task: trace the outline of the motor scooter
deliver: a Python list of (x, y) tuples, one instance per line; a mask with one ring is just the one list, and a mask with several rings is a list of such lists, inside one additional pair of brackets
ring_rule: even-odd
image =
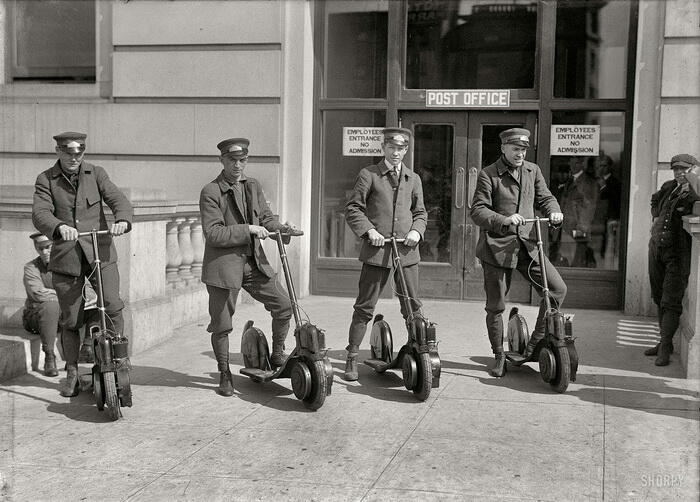
[(431, 389), (439, 387), (441, 364), (437, 349), (436, 332), (436, 324), (428, 320), (419, 312), (414, 312), (410, 299), (404, 294), (407, 290), (405, 277), (397, 245), (405, 240), (393, 237), (384, 239), (384, 244), (391, 244), (393, 264), (396, 271), (400, 290), (399, 299), (408, 315), (405, 322), (407, 331), (407, 340), (394, 358), (393, 351), (393, 340), (390, 326), (382, 314), (377, 314), (374, 319), (370, 339), (371, 358), (363, 362), (379, 373), (384, 373), (387, 369), (401, 368), (403, 380), (406, 389), (411, 390), (419, 401), (425, 401), (429, 396)]
[(269, 346), (263, 331), (254, 326), (252, 320), (248, 320), (244, 327), (241, 343), (241, 350), (245, 367), (240, 369), (240, 373), (247, 376), (256, 382), (268, 382), (280, 378), (290, 378), (294, 394), (308, 410), (318, 410), (324, 403), (326, 396), (331, 394), (333, 378), (333, 369), (328, 357), (325, 342), (325, 332), (307, 320), (302, 320), (300, 308), (291, 275), (285, 245), (292, 236), (303, 235), (303, 231), (288, 229), (283, 233), (279, 230), (270, 235), (277, 243), (288, 294), (291, 302), (295, 325), (294, 336), (296, 346), (281, 366), (273, 368), (270, 362)]
[[(506, 354), (507, 361), (516, 366), (532, 361), (538, 361), (540, 374), (543, 380), (549, 384), (553, 390), (559, 393), (564, 393), (568, 387), (569, 383), (575, 381), (578, 367), (578, 355), (574, 344), (573, 329), (573, 315), (566, 315), (560, 312), (558, 306), (553, 304), (549, 294), (546, 267), (541, 265), (542, 274), (542, 295), (545, 306), (545, 335), (542, 340), (538, 342), (530, 358), (525, 358), (524, 355), (530, 336), (525, 318), (518, 313), (517, 306), (510, 311), (506, 338), (510, 349)], [(540, 222), (550, 222), (549, 218), (536, 217), (529, 219), (525, 219), (525, 223), (535, 223), (537, 239), (538, 256), (540, 264), (545, 263), (545, 257)]]
[(86, 232), (79, 232), (78, 237), (91, 236), (94, 258), (94, 271), (96, 278), (97, 307), (99, 314), (99, 325), (91, 325), (88, 335), (92, 337), (94, 364), (92, 368), (92, 376), (93, 392), (98, 410), (103, 411), (106, 407), (109, 417), (113, 420), (117, 420), (123, 416), (119, 406), (132, 407), (132, 396), (129, 377), (130, 361), (128, 355), (128, 339), (108, 328), (104, 302), (104, 292), (102, 278), (101, 262), (98, 249), (98, 235), (105, 235), (111, 233), (107, 230), (93, 230)]

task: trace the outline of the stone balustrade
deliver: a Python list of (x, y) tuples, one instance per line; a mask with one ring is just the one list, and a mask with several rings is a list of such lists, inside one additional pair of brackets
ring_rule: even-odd
[[(134, 218), (131, 232), (114, 239), (119, 257), (120, 292), (125, 304), (125, 333), (130, 338), (132, 351), (139, 352), (168, 338), (174, 329), (207, 317), (207, 301), (206, 290), (200, 280), (204, 243), (197, 202), (168, 201), (163, 190), (124, 188), (124, 192), (134, 206)], [(22, 266), (37, 255), (28, 236), (35, 231), (31, 219), (33, 185), (0, 185), (0, 261), (3, 265), (0, 272), (0, 327), (21, 327), (21, 313), (26, 296), (22, 281)]]

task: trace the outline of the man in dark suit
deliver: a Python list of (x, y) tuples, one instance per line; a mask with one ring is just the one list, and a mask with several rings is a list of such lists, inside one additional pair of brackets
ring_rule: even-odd
[[(99, 236), (98, 249), (102, 270), (105, 308), (108, 320), (108, 328), (120, 336), (123, 332), (123, 312), (124, 304), (119, 295), (119, 275), (117, 267), (117, 253), (111, 237), (130, 232), (133, 210), (131, 203), (109, 178), (103, 168), (83, 161), (86, 137), (84, 133), (66, 132), (54, 136), (58, 160), (53, 167), (41, 173), (36, 180), (33, 201), (32, 219), (35, 227), (43, 234), (54, 239), (48, 268), (52, 273), (52, 283), (57, 295), (61, 311), (62, 332), (61, 339), (67, 370), (67, 381), (60, 394), (65, 397), (77, 396), (79, 389), (77, 365), (80, 344), (79, 329), (84, 320), (84, 301), (83, 290), (85, 278), (89, 278), (93, 288), (97, 289), (96, 276), (92, 273), (95, 259), (90, 237), (78, 237), (78, 233), (94, 229), (109, 230), (111, 234)], [(110, 207), (116, 222), (108, 226), (103, 207), (103, 202)]]
[(249, 140), (245, 138), (232, 138), (220, 142), (217, 146), (221, 154), (219, 159), (224, 168), (217, 178), (202, 188), (199, 202), (205, 245), (202, 269), (202, 280), (206, 285), (209, 298), (209, 308), (210, 322), (206, 330), (211, 333), (211, 342), (220, 374), (218, 393), (224, 396), (233, 396), (232, 376), (229, 367), (229, 344), (228, 335), (232, 329), (232, 320), (239, 291), (242, 287), (256, 300), (261, 302), (272, 315), (272, 345), (271, 366), (278, 367), (285, 362), (284, 344), (292, 315), (291, 304), (268, 261), (260, 242), (278, 229), (297, 229), (293, 225), (279, 223), (270, 210), (261, 186), (257, 180), (244, 174), (248, 159)]
[(598, 158), (598, 170), (597, 170), (599, 189), (598, 205), (596, 209), (596, 215), (594, 219), (597, 226), (603, 226), (597, 230), (602, 231), (602, 239), (600, 251), (601, 257), (605, 256), (608, 240), (610, 237), (608, 234), (608, 221), (620, 221), (622, 196), (622, 183), (616, 176), (613, 169), (613, 162), (610, 156), (603, 154)]
[(695, 202), (700, 201), (697, 179), (697, 160), (689, 154), (680, 154), (672, 157), (671, 162), (674, 179), (666, 182), (651, 196), (651, 212), (653, 219), (648, 255), (648, 264), (651, 290), (653, 301), (657, 306), (661, 340), (655, 347), (645, 350), (645, 355), (656, 355), (655, 366), (667, 366), (670, 362), (670, 356), (673, 352), (673, 336), (678, 328), (683, 308), (683, 300), (691, 268), (691, 256), (692, 238), (683, 228), (682, 216), (692, 213)]
[[(503, 326), (502, 313), (505, 309), (505, 297), (510, 287), (512, 272), (515, 268), (528, 280), (540, 295), (542, 294), (542, 266), (546, 267), (550, 295), (558, 306), (566, 296), (566, 286), (555, 267), (545, 258), (546, 263), (540, 264), (536, 244), (536, 236), (533, 224), (525, 224), (523, 220), (535, 217), (535, 208), (548, 216), (553, 224), (560, 224), (564, 219), (555, 197), (550, 192), (538, 165), (525, 161), (530, 133), (527, 129), (515, 128), (500, 132), (502, 156), (494, 163), (481, 170), (478, 177), (471, 213), (472, 220), (481, 227), (476, 253), (482, 264), (486, 297), (486, 323), (490, 342), (495, 358), (495, 365), (490, 371), (493, 376), (502, 377), (506, 370), (503, 346)], [(524, 355), (527, 360), (531, 357), (536, 345), (544, 336), (545, 304), (541, 302), (537, 321)]]
[[(406, 280), (407, 291), (396, 291), (400, 295), (407, 295), (414, 311), (421, 309), (421, 303), (418, 299), (418, 265), (420, 257), (417, 245), (423, 237), (427, 223), (427, 215), (424, 205), (421, 178), (401, 161), (407, 152), (412, 135), (409, 130), (401, 128), (388, 128), (383, 130), (383, 140), (382, 147), (385, 158), (378, 164), (363, 168), (358, 175), (353, 190), (346, 205), (346, 222), (355, 234), (363, 239), (359, 260), (363, 263), (358, 286), (358, 293), (349, 330), (349, 340), (344, 378), (349, 381), (357, 380), (357, 354), (378, 299), (392, 272), (391, 249), (384, 244), (385, 237), (405, 238), (405, 242), (398, 245)], [(401, 304), (401, 311), (405, 319), (408, 314)]]

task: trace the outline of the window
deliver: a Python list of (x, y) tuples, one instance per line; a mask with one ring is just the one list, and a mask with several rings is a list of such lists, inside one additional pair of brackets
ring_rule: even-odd
[(564, 214), (564, 222), (560, 229), (550, 229), (550, 241), (549, 258), (556, 266), (618, 270), (619, 266), (621, 239), (621, 208), (623, 197), (622, 182), (627, 175), (622, 168), (621, 160), (623, 156), (624, 144), (625, 117), (623, 112), (605, 112), (568, 111), (552, 113), (552, 123), (563, 125), (599, 125), (599, 152), (597, 156), (580, 156), (558, 155), (550, 157), (550, 189), (557, 198)]
[(387, 48), (387, 22), (388, 1), (345, 1), (326, 2), (326, 39), (327, 43), (326, 70), (326, 98), (386, 98)]
[(320, 256), (358, 258), (361, 244), (360, 239), (356, 237), (345, 222), (345, 203), (354, 186), (355, 179), (362, 168), (380, 161), (382, 157), (352, 156), (343, 155), (343, 127), (380, 128), (385, 127), (386, 115), (384, 111), (361, 110), (324, 111), (323, 117), (324, 153), (323, 152), (322, 193), (321, 241)]
[(595, 99), (600, 98), (626, 98), (627, 57), (630, 17), (630, 1), (620, 0), (612, 2), (596, 0), (562, 0), (557, 4), (556, 29), (554, 96), (561, 98)]
[(466, 89), (470, 88), (481, 89), (503, 88), (524, 89), (534, 89), (537, 22), (537, 2), (533, 0), (493, 0), (486, 2), (479, 0), (408, 0), (407, 36), (406, 87), (410, 89)]
[(11, 14), (10, 32), (12, 49), (11, 58), (11, 77), (13, 81), (32, 80), (95, 82), (96, 66), (96, 31), (95, 2), (90, 0), (15, 0)]

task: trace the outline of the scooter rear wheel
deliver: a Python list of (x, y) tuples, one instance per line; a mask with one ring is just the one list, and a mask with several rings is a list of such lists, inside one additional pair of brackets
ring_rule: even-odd
[(122, 416), (120, 408), (115, 379), (115, 373), (111, 371), (102, 373), (103, 377), (104, 385), (105, 402), (108, 414), (113, 421), (117, 420)]
[(325, 370), (325, 364), (323, 360), (318, 360), (308, 367), (311, 373), (311, 389), (308, 396), (302, 400), (303, 403), (306, 408), (314, 411), (320, 408), (324, 403), (327, 392), (327, 380)]
[(430, 355), (429, 353), (420, 353), (416, 361), (417, 363), (417, 380), (416, 384), (412, 390), (416, 398), (420, 401), (425, 401), (429, 396), (432, 386), (432, 367)]
[(568, 348), (565, 346), (563, 347), (555, 347), (553, 351), (556, 364), (556, 368), (555, 373), (551, 381), (549, 382), (552, 389), (559, 393), (564, 393), (568, 387), (571, 376), (571, 366)]

